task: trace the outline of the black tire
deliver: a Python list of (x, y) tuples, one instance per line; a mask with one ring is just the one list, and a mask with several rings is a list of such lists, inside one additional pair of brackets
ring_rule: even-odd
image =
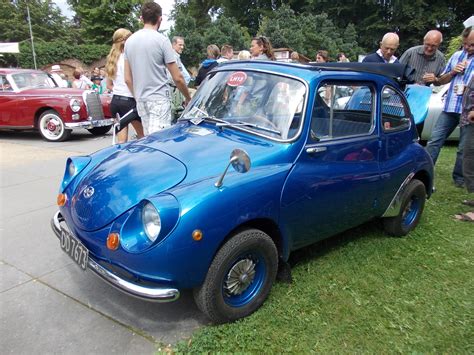
[(40, 133), (45, 140), (52, 142), (57, 142), (64, 141), (70, 138), (71, 130), (67, 129), (62, 119), (58, 113), (54, 110), (47, 110), (41, 114), (38, 120), (38, 128)]
[(110, 126), (95, 127), (87, 130), (89, 131), (89, 132), (95, 136), (102, 136), (109, 132), (112, 127), (112, 125), (108, 125)]
[(384, 229), (388, 234), (401, 237), (406, 235), (417, 226), (421, 217), (424, 207), (426, 199), (426, 190), (424, 184), (420, 181), (416, 179), (413, 179), (406, 188), (401, 197), (401, 207), (400, 212), (396, 217), (384, 218)]
[(199, 309), (214, 323), (221, 323), (230, 322), (250, 315), (260, 307), (268, 296), (276, 277), (278, 266), (278, 253), (275, 245), (270, 237), (262, 231), (254, 229), (248, 229), (240, 232), (227, 241), (217, 253), (212, 262), (204, 282), (200, 287), (194, 290), (194, 299)]

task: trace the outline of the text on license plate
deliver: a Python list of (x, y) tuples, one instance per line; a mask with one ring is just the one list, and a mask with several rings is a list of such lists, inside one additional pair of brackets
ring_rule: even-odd
[(60, 245), (62, 250), (68, 254), (83, 270), (86, 270), (88, 261), (88, 249), (76, 238), (71, 234), (65, 230), (61, 228)]

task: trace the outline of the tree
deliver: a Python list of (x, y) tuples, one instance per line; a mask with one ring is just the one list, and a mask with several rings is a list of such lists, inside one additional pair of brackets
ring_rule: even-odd
[(64, 16), (62, 16), (58, 7), (50, 0), (22, 0), (12, 1), (0, 0), (0, 41), (21, 42), (30, 39), (27, 11), (27, 4), (29, 7), (32, 30), (35, 41), (70, 40), (69, 29), (70, 25)]
[(202, 59), (205, 52), (206, 43), (205, 42), (202, 33), (203, 29), (197, 26), (196, 19), (190, 15), (189, 9), (186, 4), (177, 4), (174, 11), (172, 13), (172, 17), (174, 20), (174, 25), (170, 30), (170, 39), (174, 36), (182, 36), (185, 40), (185, 48), (181, 58), (183, 64), (187, 67), (197, 65)]
[(193, 14), (194, 12), (187, 3), (178, 3), (175, 8), (172, 15), (175, 22), (174, 26), (170, 31), (170, 39), (174, 36), (182, 36), (185, 40), (185, 49), (182, 55), (182, 61), (187, 66), (197, 66), (206, 56), (206, 49), (209, 44), (215, 44), (220, 47), (224, 44), (230, 44), (236, 49), (242, 49), (247, 48), (250, 44), (250, 36), (245, 28), (239, 25), (236, 19), (228, 17), (224, 15), (220, 15), (213, 21), (209, 20), (208, 24), (198, 27), (198, 23)]
[(306, 12), (317, 13), (325, 12), (338, 28), (344, 28), (350, 23), (354, 24), (358, 39), (358, 43), (368, 52), (376, 50), (382, 37), (386, 32), (395, 31), (400, 35), (400, 44), (399, 53), (414, 45), (421, 44), (425, 33), (431, 29), (439, 29), (443, 34), (446, 40), (459, 34), (462, 29), (462, 22), (473, 12), (472, 1), (460, 0), (435, 0), (431, 1), (419, 0), (406, 1), (400, 0), (355, 0), (351, 2), (344, 0), (307, 0), (298, 10)]
[(139, 28), (139, 12), (143, 0), (103, 0), (99, 1), (93, 0), (68, 0), (68, 3), (76, 13), (74, 20), (75, 26), (79, 29), (81, 36), (78, 42), (83, 43), (110, 44), (114, 31), (119, 28), (127, 28), (133, 32)]
[(264, 17), (271, 15), (272, 11), (275, 11), (284, 2), (281, 0), (248, 0), (244, 1), (238, 0), (221, 0), (217, 2), (217, 6), (220, 6), (223, 12), (226, 16), (235, 18), (240, 25), (247, 28), (251, 35), (255, 35), (259, 28), (261, 22)]
[[(263, 18), (261, 25), (259, 29), (259, 33), (268, 36), (275, 48), (282, 47), (288, 47), (293, 49), (314, 60), (316, 51), (322, 49), (329, 51), (331, 57), (334, 59), (338, 52), (343, 51), (354, 60), (360, 49), (358, 45), (353, 25), (349, 24), (341, 36), (341, 32), (329, 18), (327, 14), (323, 13), (315, 15), (305, 12), (296, 15), (294, 11), (287, 5), (283, 5), (270, 16)], [(347, 40), (347, 44), (343, 43)]]
[(215, 21), (214, 20), (205, 31), (204, 34), (205, 43), (210, 44), (216, 44), (220, 47), (224, 44), (232, 45), (236, 50), (247, 49), (250, 45), (251, 38), (248, 33), (247, 29), (240, 26), (235, 18), (231, 18), (221, 14)]

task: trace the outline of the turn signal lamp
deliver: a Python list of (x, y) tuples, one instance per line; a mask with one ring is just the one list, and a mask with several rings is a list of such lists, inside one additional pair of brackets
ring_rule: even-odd
[(117, 233), (110, 233), (107, 238), (107, 240), (106, 244), (108, 249), (113, 250), (117, 250), (120, 244), (120, 235)]
[(194, 230), (192, 234), (192, 237), (194, 241), (201, 241), (203, 237), (202, 231), (200, 230)]
[(65, 205), (67, 200), (67, 196), (66, 194), (60, 193), (59, 195), (58, 193), (57, 200), (57, 205), (60, 206), (60, 207)]

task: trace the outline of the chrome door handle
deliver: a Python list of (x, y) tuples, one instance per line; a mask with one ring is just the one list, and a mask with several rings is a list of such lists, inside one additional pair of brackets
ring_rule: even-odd
[(310, 147), (312, 148), (307, 148), (306, 151), (308, 154), (313, 154), (323, 152), (327, 150), (327, 147)]

